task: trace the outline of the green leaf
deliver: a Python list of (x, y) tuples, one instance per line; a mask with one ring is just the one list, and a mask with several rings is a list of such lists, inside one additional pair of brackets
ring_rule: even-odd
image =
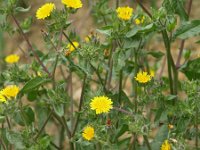
[(185, 10), (184, 5), (182, 0), (172, 0), (172, 4), (174, 9), (175, 9), (175, 13), (179, 15), (181, 20), (184, 21), (188, 21), (189, 18)]
[(175, 40), (177, 38), (183, 39), (187, 39), (187, 38), (195, 36), (200, 34), (200, 20), (194, 20), (190, 22), (186, 22), (181, 25), (180, 26), (175, 32), (173, 35), (172, 39)]
[(129, 128), (127, 124), (123, 124), (116, 132), (116, 135), (114, 137), (114, 141), (115, 141), (122, 135), (127, 131), (128, 131)]
[(64, 108), (63, 104), (54, 104), (53, 107), (55, 111), (56, 114), (61, 117), (64, 115)]
[(140, 42), (140, 40), (138, 39), (134, 39), (130, 38), (132, 39), (128, 38), (130, 39), (126, 39), (124, 42), (123, 48), (125, 49), (134, 48), (138, 48), (138, 46)]
[(146, 25), (148, 26), (143, 27), (137, 26), (135, 27), (130, 31), (126, 34), (126, 37), (130, 38), (134, 36), (138, 33), (146, 33), (154, 31), (154, 24), (152, 23), (150, 24)]
[(24, 113), (25, 120), (27, 125), (31, 125), (34, 121), (35, 120), (35, 116), (33, 111), (31, 107), (24, 107), (23, 111)]
[(49, 136), (45, 136), (43, 137), (39, 140), (39, 144), (41, 149), (48, 149), (49, 144), (50, 146), (51, 138)]
[(18, 12), (28, 12), (30, 10), (31, 6), (30, 6), (27, 8), (19, 7), (15, 8), (15, 11)]
[(147, 53), (158, 59), (161, 59), (164, 55), (164, 53), (159, 51), (152, 51)]
[(184, 73), (189, 80), (195, 80), (200, 79), (200, 58), (199, 58), (192, 60), (188, 61), (188, 63), (183, 66), (180, 70)]
[(43, 85), (43, 84), (48, 82), (51, 81), (51, 80), (44, 77), (35, 77), (35, 78), (26, 83), (24, 87), (22, 88), (20, 92), (22, 93), (26, 93), (31, 91), (37, 88), (41, 85)]
[(27, 94), (27, 98), (29, 101), (33, 101), (36, 100), (38, 93), (38, 91), (36, 90), (32, 91), (31, 91)]
[(160, 146), (162, 145), (163, 141), (167, 139), (168, 133), (168, 129), (166, 125), (163, 125), (159, 130), (157, 133), (157, 134), (154, 140), (150, 145), (151, 145), (152, 150), (160, 150)]
[(30, 107), (24, 106), (26, 107), (23, 107), (20, 111), (16, 112), (14, 116), (13, 115), (13, 119), (15, 120), (15, 122), (22, 126), (29, 125), (30, 125), (34, 122), (35, 118), (34, 112), (33, 111), (31, 107)]
[(5, 120), (5, 116), (0, 116), (0, 123), (3, 123)]
[(102, 29), (97, 29), (97, 30), (99, 33), (104, 34), (110, 36), (111, 36), (112, 28), (112, 26), (106, 26), (104, 27), (100, 28)]
[(14, 145), (15, 147), (15, 149), (25, 149), (25, 146), (23, 142), (23, 139), (20, 133), (16, 133), (11, 131), (7, 131), (6, 133), (6, 137), (9, 142), (10, 143)]
[(177, 97), (177, 95), (168, 95), (167, 98), (167, 100), (172, 101), (170, 100), (175, 100)]

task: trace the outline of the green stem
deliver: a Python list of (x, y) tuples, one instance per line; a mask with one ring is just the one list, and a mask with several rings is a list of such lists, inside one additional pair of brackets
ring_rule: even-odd
[[(1, 144), (3, 148), (3, 150), (7, 150), (5, 143), (4, 143), (2, 138), (0, 138), (0, 146)], [(1, 149), (1, 146), (0, 147)]]
[(145, 135), (143, 135), (145, 143), (146, 143), (148, 150), (152, 150), (147, 136)]
[(107, 94), (107, 91), (102, 78), (101, 77), (99, 72), (98, 69), (96, 69), (90, 62), (90, 65), (95, 72), (103, 88), (105, 94), (106, 92)]
[(168, 70), (169, 81), (170, 87), (170, 92), (173, 96), (174, 93), (173, 86), (172, 71), (171, 69), (172, 69), (171, 55), (170, 48), (170, 42), (168, 37), (167, 32), (166, 30), (163, 30), (162, 33), (163, 38), (166, 50), (167, 56)]
[[(80, 100), (78, 111), (79, 112), (81, 111), (83, 103), (85, 90), (86, 86), (86, 83), (87, 75), (85, 75), (83, 83), (81, 95)], [(72, 137), (73, 137), (75, 133), (78, 126), (79, 121), (80, 117), (80, 113), (79, 113), (78, 113), (74, 127), (72, 133)]]
[(121, 68), (119, 78), (119, 85), (118, 94), (119, 92), (118, 97), (118, 101), (121, 106), (121, 100), (122, 88), (123, 74), (123, 70)]
[(70, 93), (70, 115), (71, 127), (71, 131), (74, 129), (72, 129), (74, 124), (74, 120), (73, 116), (74, 108), (73, 93), (73, 83), (72, 78), (73, 80), (72, 76), (72, 72), (70, 71), (69, 79), (70, 89), (69, 87)]
[(6, 119), (9, 129), (11, 129), (11, 126), (8, 116), (6, 116)]
[(196, 133), (195, 138), (195, 144), (196, 150), (198, 150), (198, 140), (199, 136), (198, 138), (199, 133), (198, 126), (198, 108), (196, 108), (195, 122)]

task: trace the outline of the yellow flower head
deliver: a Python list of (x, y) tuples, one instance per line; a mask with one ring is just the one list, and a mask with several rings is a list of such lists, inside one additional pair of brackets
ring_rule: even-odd
[(87, 35), (84, 39), (86, 43), (89, 43), (91, 39), (91, 35), (88, 36)]
[(167, 141), (169, 140), (165, 140), (162, 145), (161, 148), (161, 150), (171, 150), (171, 146), (169, 142)]
[(77, 9), (82, 7), (82, 4), (81, 0), (62, 0), (62, 3), (66, 5), (67, 7), (71, 7), (72, 8)]
[(175, 127), (171, 124), (169, 124), (168, 127), (169, 130), (174, 128)]
[(135, 19), (135, 24), (138, 25), (144, 23), (144, 21), (145, 17), (143, 15), (141, 19), (138, 19), (140, 18)]
[(139, 71), (141, 72), (137, 73), (137, 76), (134, 78), (140, 83), (146, 83), (150, 81), (151, 80), (151, 76), (150, 75), (149, 76), (147, 72), (143, 72)]
[(12, 54), (13, 55), (8, 55), (5, 59), (6, 62), (10, 64), (17, 63), (19, 61), (20, 57), (18, 55)]
[(38, 9), (36, 13), (36, 18), (39, 19), (44, 19), (50, 16), (52, 11), (55, 9), (55, 4), (53, 3), (47, 3), (45, 4)]
[(0, 95), (1, 94), (9, 99), (12, 97), (13, 98), (15, 98), (19, 92), (19, 87), (18, 87), (15, 85), (10, 85), (6, 87), (0, 91)]
[(86, 140), (90, 141), (94, 136), (94, 128), (90, 126), (88, 126), (84, 128), (82, 135)]
[(0, 104), (2, 102), (6, 102), (6, 98), (1, 94), (0, 95)]
[(91, 100), (90, 105), (91, 109), (96, 111), (96, 114), (107, 113), (113, 108), (112, 104), (113, 104), (112, 100), (105, 96), (98, 96), (96, 97), (95, 97)]
[(141, 23), (140, 19), (136, 18), (138, 19), (135, 19), (135, 24), (137, 25), (141, 24)]
[(150, 70), (150, 75), (152, 78), (156, 75), (155, 74), (154, 70)]
[(77, 48), (79, 47), (79, 43), (75, 41), (71, 43), (73, 43), (73, 45), (69, 43), (66, 48), (67, 48), (66, 56), (67, 54), (67, 56)]
[(123, 20), (130, 20), (131, 16), (132, 18), (133, 9), (127, 6), (128, 7), (118, 7), (116, 11), (118, 16), (118, 18), (122, 19)]

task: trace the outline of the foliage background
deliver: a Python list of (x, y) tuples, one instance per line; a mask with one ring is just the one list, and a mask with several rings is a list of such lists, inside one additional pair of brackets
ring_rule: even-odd
[[(91, 8), (86, 5), (84, 5), (78, 12), (70, 17), (74, 21), (71, 29), (76, 32), (83, 38), (91, 32), (95, 30), (98, 25), (95, 21), (91, 16)], [(42, 41), (41, 31), (44, 27), (43, 22), (35, 19), (35, 13), (38, 8), (44, 3), (49, 1), (38, 0), (30, 1), (25, 1), (26, 4), (31, 5), (31, 11), (22, 15), (17, 17), (21, 19), (31, 16), (33, 17), (33, 24), (28, 34), (30, 41), (37, 45), (37, 47), (45, 51), (46, 48), (44, 43), (40, 41)], [(21, 37), (16, 34), (13, 36), (9, 36), (1, 31), (0, 36), (0, 48), (1, 52), (0, 56), (2, 59), (6, 55), (13, 52), (17, 53), (21, 56), (24, 63), (29, 62), (23, 54), (20, 48), (24, 50), (28, 49), (28, 48), (25, 42)], [(200, 47), (198, 43), (194, 43), (199, 39), (195, 37), (185, 41), (185, 49), (188, 49), (192, 51), (192, 57), (194, 58), (199, 57), (200, 53)], [(164, 46), (161, 37), (158, 35), (151, 40), (146, 47), (150, 50), (155, 50), (164, 51)], [(200, 10), (199, 8), (200, 4), (200, 0), (194, 0), (190, 17), (190, 19), (200, 19)], [(74, 99), (79, 99), (81, 90), (79, 81), (73, 80), (75, 94), (74, 92)], [(152, 1), (143, 0), (144, 4), (149, 7), (153, 5), (159, 7), (161, 4), (162, 0), (150, 0)], [(178, 54), (178, 50), (180, 45), (180, 41), (176, 41), (172, 46), (172, 52), (173, 56), (176, 60)], [(55, 135), (54, 130), (57, 127), (51, 124), (48, 124), (47, 131), (50, 135)], [(132, 6), (136, 8), (135, 2), (130, 1), (120, 0), (121, 6), (126, 5)], [(62, 7), (62, 5), (59, 0), (51, 1), (56, 4), (57, 8)], [(162, 59), (158, 65), (157, 75), (159, 74), (162, 64)], [(127, 84), (126, 90), (129, 94), (130, 86)], [(180, 74), (180, 79), (185, 79), (185, 76), (182, 74)], [(1, 58), (1, 68), (4, 68), (3, 63)], [(154, 62), (154, 58), (150, 58), (150, 61)], [(164, 74), (167, 76), (166, 69)], [(84, 0), (83, 3), (87, 3)], [(57, 74), (61, 74), (58, 71)], [(0, 16), (0, 20), (1, 18), (3, 16)], [(112, 6), (112, 0), (111, 3)], [(56, 77), (59, 78), (59, 76)]]

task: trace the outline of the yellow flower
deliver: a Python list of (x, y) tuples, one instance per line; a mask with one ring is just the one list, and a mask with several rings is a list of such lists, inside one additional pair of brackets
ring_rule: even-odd
[(67, 46), (67, 50), (66, 55), (69, 56), (67, 55), (71, 54), (71, 52), (72, 52), (77, 48), (79, 47), (79, 43), (75, 41), (71, 43), (73, 43), (73, 45), (69, 43)]
[(37, 71), (37, 76), (42, 77), (42, 73), (39, 71)]
[(113, 103), (112, 100), (105, 96), (98, 96), (96, 97), (95, 97), (91, 100), (90, 105), (91, 109), (96, 111), (96, 114), (107, 113), (113, 108), (112, 103)]
[(12, 97), (15, 98), (19, 92), (19, 87), (18, 87), (15, 85), (10, 85), (6, 87), (0, 91), (0, 95), (1, 94), (9, 99)]
[(141, 72), (137, 73), (137, 76), (134, 78), (140, 83), (146, 83), (150, 81), (151, 80), (151, 76), (150, 75), (149, 76), (147, 72), (143, 72), (139, 71)]
[(136, 18), (138, 19), (135, 19), (135, 24), (137, 25), (141, 24), (141, 23), (140, 19)]
[(90, 141), (94, 136), (94, 128), (90, 126), (88, 126), (84, 128), (82, 135), (86, 140)]
[(68, 7), (75, 8), (73, 9), (81, 8), (82, 7), (82, 3), (81, 0), (62, 0), (63, 5), (64, 4)]
[(51, 15), (51, 13), (55, 8), (55, 4), (53, 3), (47, 3), (45, 4), (38, 9), (36, 13), (36, 18), (39, 19), (44, 19)]
[(135, 24), (138, 25), (144, 23), (144, 21), (145, 17), (143, 15), (141, 19), (138, 19), (140, 18), (135, 19)]
[(12, 54), (13, 55), (8, 55), (5, 59), (6, 62), (10, 64), (17, 63), (19, 61), (20, 57), (18, 55)]
[(169, 124), (168, 127), (168, 129), (173, 129), (175, 127), (171, 124)]
[(0, 104), (2, 102), (6, 102), (6, 98), (1, 94), (0, 95)]
[(165, 140), (162, 145), (161, 148), (161, 150), (171, 150), (171, 146), (169, 142), (167, 141), (169, 140)]
[(89, 36), (87, 36), (84, 38), (86, 43), (89, 43), (91, 38), (90, 34)]
[(156, 75), (155, 74), (154, 70), (150, 70), (150, 75), (152, 78)]
[(128, 7), (118, 7), (116, 11), (118, 16), (118, 18), (122, 19), (123, 20), (130, 20), (131, 16), (132, 18), (133, 9), (127, 6)]

